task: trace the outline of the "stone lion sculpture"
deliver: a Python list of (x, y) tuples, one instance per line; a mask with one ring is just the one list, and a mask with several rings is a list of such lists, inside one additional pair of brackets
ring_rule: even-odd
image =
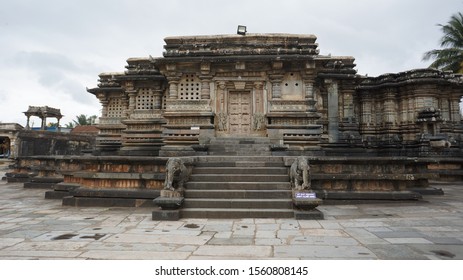
[(303, 156), (300, 156), (296, 158), (296, 159), (293, 163), (290, 168), (290, 173), (291, 187), (294, 189), (299, 190), (310, 189), (311, 187), (310, 176), (309, 171), (310, 173), (310, 168), (308, 160), (308, 158)]
[(185, 183), (188, 179), (189, 175), (189, 170), (185, 165), (182, 159), (178, 158), (169, 158), (166, 164), (166, 175), (164, 185), (164, 189), (173, 191), (175, 190), (174, 185), (174, 181), (177, 189), (183, 189)]

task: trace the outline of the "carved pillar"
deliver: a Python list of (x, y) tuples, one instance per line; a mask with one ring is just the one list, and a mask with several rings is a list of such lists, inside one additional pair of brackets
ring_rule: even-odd
[(383, 115), (383, 122), (386, 123), (390, 123), (395, 124), (396, 122), (396, 114), (397, 110), (396, 97), (396, 93), (391, 91), (384, 93), (384, 97), (383, 110), (384, 114)]
[(127, 95), (128, 93), (129, 99), (129, 104), (128, 108), (129, 114), (132, 114), (136, 108), (136, 101), (137, 91), (135, 90), (126, 90)]
[(30, 128), (30, 117), (31, 116), (27, 115), (27, 120), (26, 129), (29, 130)]
[(99, 100), (102, 107), (101, 113), (101, 117), (107, 117), (108, 107), (108, 102), (109, 104), (107, 97), (105, 93), (98, 93), (97, 96), (98, 100)]
[(202, 76), (200, 77), (201, 81), (201, 99), (210, 99), (210, 85), (211, 77), (209, 76)]
[(221, 81), (217, 83), (217, 95), (216, 99), (217, 105), (217, 113), (225, 112), (226, 110), (225, 97), (225, 93), (226, 83), (223, 81)]
[(178, 82), (179, 82), (178, 78), (170, 78), (169, 83), (169, 99), (178, 99)]
[(281, 99), (282, 93), (281, 84), (283, 79), (283, 75), (272, 75), (270, 76), (272, 87), (272, 99)]
[(199, 77), (201, 80), (201, 99), (210, 99), (210, 83), (212, 78), (210, 75), (210, 63), (206, 62), (202, 62), (204, 63), (201, 63), (200, 68), (201, 76)]
[(354, 99), (353, 101), (354, 90), (352, 89), (347, 89), (349, 90), (345, 90), (343, 96), (343, 117), (345, 118), (352, 119), (354, 116)]
[(158, 89), (156, 90), (154, 90), (153, 97), (154, 95), (153, 107), (155, 110), (159, 110), (162, 109), (162, 90)]
[(339, 137), (339, 111), (338, 82), (331, 80), (324, 80), (328, 85), (327, 89), (328, 93), (328, 130), (329, 142), (332, 143), (337, 142)]
[(362, 128), (370, 127), (371, 126), (372, 118), (372, 98), (370, 93), (367, 93), (362, 96), (362, 106), (361, 111), (362, 109), (361, 116)]
[(315, 99), (313, 83), (308, 81), (306, 81), (305, 84), (305, 98), (307, 102), (309, 112), (316, 112), (315, 104), (317, 103)]
[(459, 97), (455, 98), (455, 97), (450, 100), (450, 109), (451, 121), (455, 122), (459, 122), (461, 120), (459, 102)]
[(255, 113), (259, 113), (263, 114), (264, 112), (264, 108), (263, 91), (263, 87), (264, 83), (262, 82), (254, 82), (255, 96)]
[(439, 99), (439, 107), (438, 107), (441, 111), (441, 115), (443, 120), (446, 121), (450, 120), (450, 105), (449, 101), (446, 97)]

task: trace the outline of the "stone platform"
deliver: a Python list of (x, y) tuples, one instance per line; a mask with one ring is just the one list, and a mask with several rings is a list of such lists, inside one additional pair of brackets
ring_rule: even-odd
[(320, 205), (320, 209), (324, 214), (326, 220), (296, 220), (292, 218), (276, 219), (181, 219), (177, 221), (152, 221), (151, 208), (89, 207), (83, 208), (62, 206), (59, 200), (43, 200), (44, 189), (24, 189), (21, 183), (11, 183), (0, 181), (0, 217), (2, 221), (0, 235), (0, 260), (57, 260), (82, 260), (86, 259), (117, 260), (207, 260), (214, 259), (229, 260), (238, 259), (249, 260), (268, 259), (281, 260), (285, 259), (308, 260), (367, 260), (463, 260), (463, 226), (461, 217), (463, 196), (462, 182), (442, 183), (430, 182), (432, 187), (443, 189), (445, 194), (438, 196), (425, 196), (423, 201), (406, 201), (385, 203), (380, 201), (370, 204), (342, 205)]

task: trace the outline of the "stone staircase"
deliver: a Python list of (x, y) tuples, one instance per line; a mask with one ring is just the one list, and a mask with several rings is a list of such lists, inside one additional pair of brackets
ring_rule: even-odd
[(215, 138), (211, 139), (209, 146), (209, 155), (221, 155), (238, 156), (242, 155), (265, 156), (271, 156), (270, 145), (270, 139), (261, 137), (255, 137), (253, 138), (249, 137), (247, 138)]
[(181, 213), (181, 218), (294, 218), (288, 172), (281, 157), (263, 156), (205, 156), (198, 159), (186, 188), (184, 204)]

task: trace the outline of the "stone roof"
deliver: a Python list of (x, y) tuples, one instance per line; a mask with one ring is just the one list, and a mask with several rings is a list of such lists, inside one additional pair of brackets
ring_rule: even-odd
[(223, 35), (201, 36), (184, 36), (168, 37), (164, 39), (166, 43), (165, 47), (164, 57), (190, 57), (205, 56), (260, 55), (316, 55), (319, 53), (317, 49), (318, 45), (315, 42), (317, 37), (313, 35), (291, 34), (249, 34), (245, 35)]

